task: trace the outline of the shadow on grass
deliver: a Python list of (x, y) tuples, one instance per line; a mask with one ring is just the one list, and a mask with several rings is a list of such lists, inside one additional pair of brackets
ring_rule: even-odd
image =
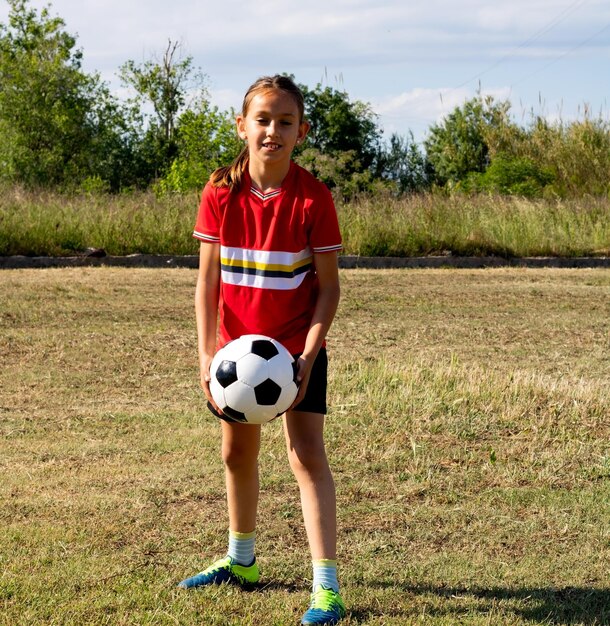
[[(610, 588), (564, 587), (548, 587), (540, 588), (530, 587), (514, 588), (496, 587), (488, 588), (423, 584), (419, 585), (398, 584), (394, 581), (369, 583), (370, 586), (403, 591), (406, 595), (405, 600), (405, 607), (408, 611), (408, 596), (433, 595), (448, 601), (426, 607), (426, 614), (440, 616), (489, 613), (493, 610), (531, 621), (566, 626), (580, 624), (588, 626), (600, 626), (610, 624)], [(372, 614), (355, 606), (350, 615), (359, 622)]]
[(287, 583), (276, 581), (271, 581), (264, 583), (257, 583), (257, 584), (247, 588), (241, 589), (246, 592), (282, 591), (289, 593), (302, 593), (307, 587), (303, 585), (298, 585), (295, 583)]

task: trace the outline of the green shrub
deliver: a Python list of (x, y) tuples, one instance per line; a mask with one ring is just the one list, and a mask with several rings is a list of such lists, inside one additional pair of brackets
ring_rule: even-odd
[(527, 157), (513, 157), (501, 155), (492, 160), (491, 164), (483, 174), (473, 174), (466, 179), (462, 186), (464, 190), (484, 192), (496, 194), (519, 196), (529, 198), (539, 198), (543, 196), (545, 188), (553, 182), (555, 178), (554, 174), (548, 168), (544, 169)]

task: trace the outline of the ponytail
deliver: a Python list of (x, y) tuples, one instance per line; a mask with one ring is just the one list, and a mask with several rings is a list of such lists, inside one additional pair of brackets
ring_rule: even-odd
[(248, 166), (249, 156), (248, 146), (246, 145), (235, 159), (231, 165), (216, 169), (211, 175), (209, 180), (212, 187), (228, 187), (232, 190), (238, 189), (241, 184), (243, 175)]

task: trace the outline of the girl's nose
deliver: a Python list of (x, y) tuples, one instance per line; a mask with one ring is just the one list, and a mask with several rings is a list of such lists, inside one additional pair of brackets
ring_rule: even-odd
[(267, 135), (271, 137), (276, 136), (279, 126), (276, 122), (273, 121), (268, 124), (267, 129)]

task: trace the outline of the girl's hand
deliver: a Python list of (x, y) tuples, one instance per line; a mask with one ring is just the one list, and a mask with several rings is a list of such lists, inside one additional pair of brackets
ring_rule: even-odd
[(211, 394), (210, 389), (210, 382), (211, 378), (210, 373), (210, 365), (213, 357), (205, 357), (202, 362), (200, 368), (200, 383), (206, 397), (217, 413), (222, 414), (222, 412), (217, 405), (214, 400)]
[(288, 410), (291, 410), (301, 402), (305, 396), (309, 381), (313, 364), (313, 359), (301, 356), (297, 360), (297, 373), (296, 382), (298, 387), (298, 391), (295, 399), (291, 406)]

